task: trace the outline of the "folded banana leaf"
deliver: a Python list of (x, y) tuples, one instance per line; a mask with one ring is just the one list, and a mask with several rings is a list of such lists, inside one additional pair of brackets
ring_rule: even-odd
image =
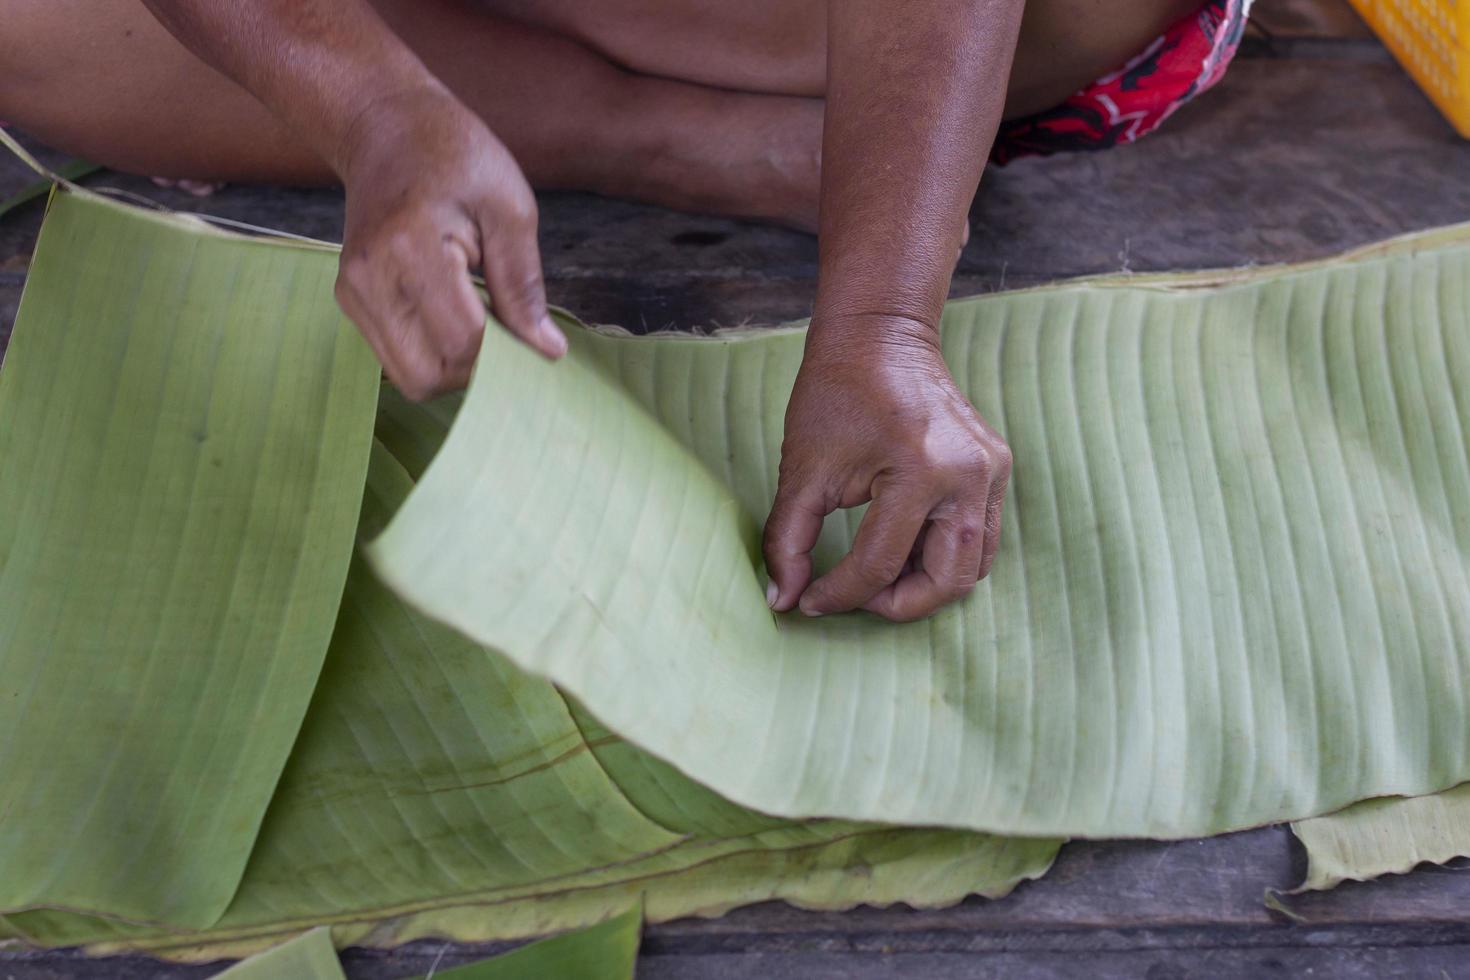
[(1459, 857), (1470, 856), (1470, 784), (1463, 784), (1438, 794), (1411, 798), (1390, 797), (1363, 801), (1336, 813), (1293, 823), (1292, 830), (1306, 848), (1309, 863), (1306, 880), (1293, 893), (1331, 889), (1346, 880), (1365, 881), (1387, 874), (1403, 874), (1424, 863), (1442, 864)]
[[(969, 598), (925, 622), (893, 626), (865, 614), (811, 619), (767, 610), (756, 536), (775, 487), (785, 401), (802, 354), (801, 329), (637, 338), (574, 330), (568, 363), (552, 365), (493, 331), (448, 439), (369, 556), (386, 582), (420, 609), (555, 682), (613, 730), (731, 800), (766, 813), (961, 827), (1020, 835), (1166, 837), (1203, 835), (1319, 814), (1370, 796), (1436, 792), (1470, 775), (1470, 465), (1466, 443), (1470, 406), (1454, 380), (1470, 376), (1470, 233), (1461, 229), (1414, 238), (1331, 263), (1209, 277), (1115, 278), (950, 303), (943, 318), (943, 348), (959, 385), (1007, 438), (1017, 459), (1000, 553), (990, 576)], [(829, 564), (849, 545), (858, 512), (828, 521), (818, 560)]]
[[(244, 954), (325, 924), (337, 944), (528, 936), (602, 921), (642, 895), (653, 920), (777, 897), (821, 907), (996, 895), (1046, 870), (1061, 834), (1173, 836), (1310, 816), (1371, 795), (1436, 791), (1470, 776), (1463, 688), (1470, 483), (1455, 376), (1470, 362), (1464, 290), (1470, 232), (1455, 229), (1319, 266), (1238, 274), (1098, 281), (952, 304), (945, 323), (945, 350), (961, 384), (1017, 450), (1006, 545), (990, 579), (967, 601), (925, 624), (896, 627), (862, 615), (811, 621), (766, 610), (755, 535), (773, 487), (782, 411), (802, 346), (799, 330), (637, 339), (577, 328), (567, 363), (550, 367), (492, 330), (466, 398), (417, 408), (385, 391), (370, 454), (376, 368), (331, 303), (331, 251), (241, 238), (69, 190), (54, 197), (0, 383), (0, 677), (24, 708), (0, 710), (9, 810), (0, 809), (0, 936), (194, 958)], [(850, 539), (858, 514), (830, 521), (818, 557), (830, 563)], [(213, 478), (213, 445), (230, 447)]]

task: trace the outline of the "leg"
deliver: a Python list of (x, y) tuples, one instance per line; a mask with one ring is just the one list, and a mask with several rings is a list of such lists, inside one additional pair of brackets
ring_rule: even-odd
[[(510, 17), (573, 37), (633, 71), (744, 91), (821, 96), (825, 90), (826, 4), (830, 0), (678, 0), (599, 0), (475, 0)], [(1028, 0), (1008, 93), (1006, 116), (1011, 119), (1052, 108), (1081, 87), (1111, 71), (1141, 51), (1170, 24), (1200, 7), (1200, 0)]]
[[(504, 140), (537, 187), (589, 190), (680, 207), (814, 226), (821, 108), (817, 100), (744, 94), (630, 74), (576, 43), (540, 28), (500, 20), (442, 0), (384, 0), (379, 11), (432, 68)], [(0, 38), (0, 114), (49, 143), (131, 172), (220, 180), (325, 183), (334, 178), (324, 164), (298, 144), (252, 96), (183, 49), (136, 0), (0, 0), (6, 30)]]

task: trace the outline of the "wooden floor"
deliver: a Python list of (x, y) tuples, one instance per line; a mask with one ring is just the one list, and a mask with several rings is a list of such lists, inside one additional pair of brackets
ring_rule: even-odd
[[(954, 280), (957, 296), (1090, 273), (1241, 265), (1310, 259), (1401, 232), (1470, 219), (1470, 144), (1459, 141), (1340, 0), (1259, 0), (1256, 30), (1224, 83), (1139, 146), (1110, 152), (1021, 162), (987, 175), (974, 210), (974, 234)], [(1301, 922), (1267, 910), (1263, 893), (1300, 881), (1303, 858), (1285, 828), (1269, 828), (1203, 841), (1068, 844), (1052, 873), (999, 903), (976, 900), (938, 913), (896, 909), (818, 915), (768, 903), (711, 921), (683, 921), (648, 928), (639, 975), (644, 978), (783, 978), (1138, 977), (1470, 977), (1470, 870), (1434, 869), (1291, 902)], [(811, 300), (817, 257), (812, 238), (750, 224), (684, 215), (573, 194), (543, 196), (543, 251), (551, 298), (585, 317), (641, 329), (773, 322), (805, 315)], [(144, 181), (108, 176), (104, 183), (143, 192), (167, 203), (326, 238), (340, 233), (339, 194), (230, 189), (204, 202), (156, 191)], [(0, 953), (0, 978), (207, 976), (209, 968), (168, 968), (142, 959), (89, 961), (64, 953)], [(442, 968), (494, 950), (423, 942), (389, 953), (348, 951), (349, 976), (387, 979)], [(0, 223), (0, 344), (13, 318), (39, 208)], [(18, 168), (0, 163), (0, 198), (25, 182)]]

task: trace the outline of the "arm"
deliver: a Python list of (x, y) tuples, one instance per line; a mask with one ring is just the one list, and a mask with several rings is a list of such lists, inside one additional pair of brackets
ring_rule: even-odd
[[(828, 82), (821, 201), (820, 281), (804, 359), (789, 406), (777, 496), (765, 532), (772, 608), (820, 615), (862, 607), (895, 619), (916, 619), (963, 595), (987, 572), (999, 541), (1000, 513), (1010, 466), (1009, 449), (958, 391), (940, 355), (938, 325), (964, 221), (999, 124), (1024, 0), (936, 0), (898, 5), (884, 0), (829, 0)], [(810, 556), (826, 513), (872, 500), (849, 555), (814, 583)]]
[(484, 327), (485, 309), (469, 277), (471, 269), (484, 271), (496, 315), (511, 331), (550, 357), (564, 353), (565, 341), (547, 316), (537, 243), (535, 198), (505, 147), (429, 71), (362, 0), (144, 0), (155, 15), (186, 47), (254, 94), (339, 175), (347, 190), (347, 213), (337, 298), (377, 353), (391, 379), (415, 398), (466, 382)]

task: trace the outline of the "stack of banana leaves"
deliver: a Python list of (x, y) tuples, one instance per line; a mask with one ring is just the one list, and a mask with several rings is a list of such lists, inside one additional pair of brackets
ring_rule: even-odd
[[(1305, 267), (1097, 279), (952, 303), (943, 317), (943, 349), (960, 385), (1015, 450), (1005, 538), (991, 575), (965, 600), (927, 621), (897, 626), (864, 614), (810, 619), (767, 609), (758, 531), (774, 490), (784, 407), (802, 352), (802, 327), (637, 337), (561, 317), (572, 352), (554, 366), (492, 328), (464, 397), (414, 405), (383, 384), (374, 357), (334, 304), (335, 251), (312, 243), (240, 235), (61, 184), (51, 197), (0, 380), (0, 941), (198, 960), (263, 954), (333, 965), (331, 947), (532, 937), (606, 922), (589, 976), (626, 976), (637, 925), (773, 899), (821, 909), (996, 897), (1045, 872), (1065, 838), (1191, 837), (1299, 820), (1315, 888), (1470, 852), (1470, 723), (1470, 392), (1470, 228), (1443, 229)], [(844, 553), (861, 513), (828, 519), (817, 564)]]

